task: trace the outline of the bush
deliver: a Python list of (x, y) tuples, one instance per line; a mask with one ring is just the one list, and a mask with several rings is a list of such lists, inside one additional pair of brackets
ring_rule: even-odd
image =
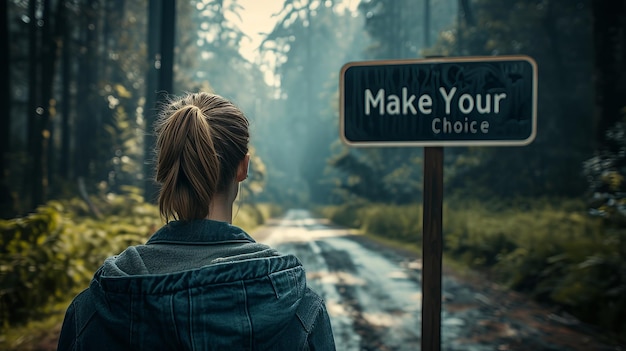
[(36, 212), (26, 217), (12, 220), (0, 220), (0, 317), (4, 326), (21, 321), (33, 310), (37, 310), (53, 299), (62, 297), (72, 283), (71, 279), (66, 272), (70, 264), (70, 258), (64, 253), (62, 236), (63, 230), (59, 203), (52, 203), (38, 208)]
[(403, 206), (378, 204), (370, 206), (362, 212), (362, 227), (366, 232), (387, 238), (405, 242), (417, 242), (421, 241), (422, 233), (422, 207), (415, 205), (405, 205)]
[[(558, 200), (524, 200), (511, 207), (491, 204), (484, 206), (474, 203), (460, 203), (451, 205), (444, 217), (444, 225), (446, 249), (452, 256), (474, 267), (486, 268), (501, 282), (516, 290), (526, 292), (536, 300), (557, 305), (586, 322), (598, 325), (619, 335), (626, 335), (626, 316), (622, 315), (626, 308), (626, 230), (608, 226), (606, 220), (589, 216), (582, 201)], [(493, 206), (501, 208), (492, 212)]]
[[(495, 201), (484, 203), (469, 200), (449, 201), (444, 205), (443, 223), (444, 249), (452, 259), (460, 261), (472, 267), (487, 270), (496, 279), (514, 289), (525, 292), (540, 301), (556, 304), (586, 322), (598, 325), (619, 335), (626, 335), (626, 274), (626, 229), (617, 227), (604, 219), (588, 215), (583, 201), (555, 199), (518, 199), (507, 203)], [(401, 242), (413, 241), (416, 233), (421, 233), (421, 206), (414, 205), (398, 206), (367, 203), (327, 207), (320, 211), (337, 224), (361, 229), (366, 232)]]
[(363, 221), (363, 213), (366, 208), (367, 207), (363, 204), (350, 203), (352, 204), (347, 204), (335, 206), (330, 206), (319, 209), (320, 213), (334, 223), (344, 226), (354, 228), (361, 228)]
[(94, 272), (108, 256), (118, 253), (130, 245), (143, 242), (161, 225), (158, 213), (155, 207), (128, 196), (109, 195), (107, 199), (93, 199), (103, 211), (103, 216), (100, 220), (85, 216), (89, 212), (82, 201), (76, 199), (60, 202), (54, 201), (38, 208), (36, 212), (25, 217), (0, 221), (0, 317), (4, 327), (21, 323), (47, 312), (47, 307), (55, 302), (65, 301), (87, 286)]

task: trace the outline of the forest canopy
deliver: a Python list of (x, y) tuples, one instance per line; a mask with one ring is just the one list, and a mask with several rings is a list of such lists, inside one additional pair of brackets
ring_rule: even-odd
[(338, 143), (338, 70), (346, 61), (415, 58), (427, 56), (472, 56), (522, 54), (535, 58), (539, 68), (538, 137), (531, 146), (520, 148), (451, 148), (446, 150), (446, 189), (466, 196), (506, 198), (544, 196), (588, 197), (594, 193), (623, 193), (624, 185), (623, 141), (618, 135), (624, 119), (624, 87), (623, 56), (606, 54), (622, 52), (620, 6), (588, 1), (516, 1), (508, 3), (486, 0), (362, 1), (358, 3), (336, 0), (286, 1), (273, 18), (275, 27), (264, 35), (253, 62), (241, 54), (242, 41), (247, 38), (244, 5), (237, 1), (178, 1), (132, 1), (9, 1), (4, 4), (3, 44), (10, 54), (5, 58), (3, 88), (8, 113), (3, 114), (2, 171), (3, 217), (25, 213), (48, 200), (79, 192), (83, 183), (87, 193), (136, 189), (150, 202), (157, 190), (151, 179), (152, 124), (159, 99), (195, 90), (212, 90), (236, 102), (252, 120), (257, 180), (250, 187), (260, 200), (282, 202), (294, 205), (336, 203), (352, 197), (394, 203), (414, 202), (421, 194), (421, 151), (407, 148), (354, 150)]

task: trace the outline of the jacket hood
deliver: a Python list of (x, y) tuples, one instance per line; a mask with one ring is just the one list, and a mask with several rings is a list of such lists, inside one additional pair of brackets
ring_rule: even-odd
[(213, 349), (219, 345), (232, 347), (242, 343), (241, 349), (252, 349), (262, 341), (268, 345), (275, 341), (294, 319), (298, 306), (306, 291), (306, 277), (302, 265), (295, 256), (280, 254), (267, 246), (258, 244), (242, 230), (227, 223), (204, 220), (184, 223), (174, 222), (162, 228), (144, 245), (130, 247), (119, 255), (108, 258), (95, 275), (89, 289), (94, 297), (97, 314), (104, 319), (111, 337), (143, 345), (150, 345), (150, 339), (159, 340), (154, 349), (176, 348), (197, 349)]

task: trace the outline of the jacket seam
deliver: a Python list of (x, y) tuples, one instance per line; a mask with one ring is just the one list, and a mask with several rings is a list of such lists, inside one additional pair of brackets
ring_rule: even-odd
[(133, 341), (133, 333), (135, 316), (133, 315), (134, 313), (133, 309), (134, 301), (135, 300), (132, 295), (131, 297), (130, 295), (130, 315), (131, 317), (129, 323), (129, 344), (132, 345)]
[(174, 308), (174, 294), (171, 294), (169, 303), (170, 305), (170, 318), (172, 319), (172, 323), (178, 344), (182, 346), (182, 343), (179, 332), (175, 316), (176, 316)]
[(309, 302), (309, 307), (302, 313), (296, 313), (298, 319), (307, 333), (307, 335), (311, 333), (315, 328), (315, 324), (320, 313), (322, 309), (324, 302), (318, 295), (314, 295), (312, 301)]
[[(76, 305), (76, 299), (72, 302), (71, 306), (72, 305), (74, 309), (74, 319), (76, 324), (75, 328), (76, 332), (76, 340), (82, 334), (95, 315), (95, 311), (91, 311), (89, 315), (86, 319), (84, 323), (83, 323), (82, 319), (76, 318), (79, 316), (77, 312), (79, 310), (79, 306)], [(89, 290), (84, 290), (81, 294), (81, 299), (86, 297), (83, 295), (86, 294), (90, 291)], [(78, 323), (82, 323), (82, 327), (78, 328)], [(89, 302), (84, 302), (87, 303)]]
[(191, 289), (188, 289), (187, 292), (188, 293), (189, 309), (188, 313), (189, 317), (189, 337), (191, 346), (191, 350), (194, 351), (196, 350), (195, 345), (195, 340), (193, 336), (194, 335), (193, 328), (193, 300), (191, 294)]
[(245, 281), (241, 281), (244, 303), (243, 303), (246, 319), (248, 330), (248, 342), (247, 349), (252, 351), (254, 343), (254, 339), (253, 337), (254, 333), (251, 318), (249, 311), (248, 303), (246, 286)]
[(83, 335), (82, 334), (88, 325), (94, 317), (95, 316), (95, 312), (91, 312), (89, 316), (86, 320), (82, 327), (81, 327), (79, 331), (77, 328), (77, 337), (81, 335)]
[(74, 337), (70, 346), (70, 350), (75, 350), (76, 344), (78, 340), (80, 334), (79, 331), (79, 322), (77, 318), (76, 307), (75, 302), (72, 302), (69, 308), (73, 308), (72, 312), (74, 316), (74, 329), (76, 332)]

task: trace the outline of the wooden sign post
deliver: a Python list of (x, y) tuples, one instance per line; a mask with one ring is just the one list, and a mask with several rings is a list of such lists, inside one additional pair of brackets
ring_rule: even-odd
[(441, 345), (442, 233), (443, 183), (443, 146), (522, 146), (531, 143), (536, 136), (537, 70), (535, 60), (526, 56), (505, 56), (501, 57), (470, 57), (351, 62), (342, 67), (340, 77), (340, 137), (346, 145), (358, 147), (424, 146), (423, 234), (422, 239), (422, 324), (421, 333), (422, 350), (440, 350)]
[(424, 147), (423, 214), (422, 257), (422, 317), (421, 334), (422, 350), (439, 350), (441, 342), (441, 311), (442, 295), (441, 290), (443, 237), (442, 235), (443, 189), (443, 147)]

